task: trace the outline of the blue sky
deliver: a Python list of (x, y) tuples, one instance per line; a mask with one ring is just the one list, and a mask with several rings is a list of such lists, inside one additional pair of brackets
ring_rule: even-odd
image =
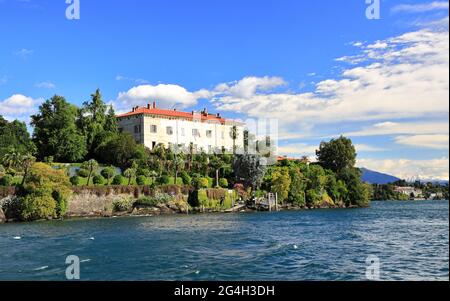
[(55, 94), (64, 95), (70, 102), (80, 105), (97, 88), (101, 88), (105, 100), (113, 104), (118, 111), (126, 111), (133, 106), (156, 100), (161, 107), (175, 107), (188, 110), (206, 107), (231, 118), (277, 118), (280, 126), (280, 152), (291, 156), (312, 155), (320, 141), (341, 134), (349, 135), (357, 146), (359, 165), (405, 177), (448, 178), (448, 1), (385, 0), (380, 3), (381, 20), (367, 20), (365, 0), (322, 1), (190, 0), (126, 1), (80, 0), (80, 20), (68, 20), (65, 13), (67, 5), (64, 0), (0, 0), (0, 114), (12, 119), (27, 120), (41, 102)]

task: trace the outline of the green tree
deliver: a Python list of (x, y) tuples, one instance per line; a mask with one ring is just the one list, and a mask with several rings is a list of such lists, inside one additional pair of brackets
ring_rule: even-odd
[(238, 182), (241, 182), (247, 186), (255, 190), (259, 188), (261, 184), (265, 174), (267, 170), (267, 167), (261, 157), (257, 155), (249, 154), (240, 154), (235, 156), (235, 159), (233, 163), (233, 170), (236, 178)]
[(106, 167), (101, 171), (101, 175), (105, 178), (107, 179), (107, 184), (110, 185), (110, 180), (115, 176), (116, 172), (115, 168), (113, 167)]
[(18, 153), (24, 154), (25, 153), (35, 153), (35, 147), (31, 139), (29, 134), (25, 123), (16, 120), (9, 122), (0, 115), (0, 158), (3, 158), (5, 154), (9, 152), (13, 149)]
[(136, 167), (133, 167), (129, 168), (124, 171), (124, 175), (128, 180), (128, 186), (132, 185), (131, 184), (132, 178), (136, 176), (137, 171)]
[(23, 176), (21, 184), (22, 187), (25, 184), (30, 170), (33, 165), (36, 161), (36, 158), (33, 156), (29, 154), (28, 154), (21, 156), (21, 160), (20, 165), (23, 172)]
[(90, 180), (93, 174), (95, 174), (99, 166), (98, 162), (96, 160), (92, 159), (83, 163), (81, 169), (87, 170), (88, 172), (87, 186), (91, 185), (90, 184)]
[(114, 116), (114, 110), (104, 103), (100, 90), (98, 88), (95, 93), (91, 95), (91, 100), (84, 103), (80, 111), (79, 109), (79, 115), (77, 123), (80, 130), (86, 138), (87, 148), (90, 157), (93, 157), (97, 155), (96, 150), (99, 145), (108, 140), (114, 135), (118, 133), (117, 121)]
[(319, 163), (323, 168), (331, 170), (335, 172), (339, 172), (346, 168), (350, 168), (354, 167), (356, 160), (356, 151), (350, 139), (349, 139), (342, 136), (337, 139), (333, 139), (328, 142), (321, 142), (319, 149), (316, 151), (317, 159)]
[(275, 170), (272, 174), (271, 187), (271, 189), (273, 193), (277, 193), (279, 202), (283, 202), (288, 198), (291, 185), (291, 179), (290, 177), (288, 168), (284, 167), (285, 168), (279, 168)]
[(306, 191), (308, 180), (301, 172), (299, 167), (295, 166), (289, 169), (290, 179), (291, 177), (291, 183), (289, 191), (288, 200), (292, 203), (303, 208), (306, 204)]
[(112, 165), (117, 166), (123, 169), (129, 167), (134, 159), (138, 158), (142, 153), (142, 151), (137, 144), (133, 137), (130, 134), (124, 133), (114, 135), (110, 140), (109, 140), (101, 145), (97, 149), (98, 156), (102, 156), (102, 163), (108, 164)]
[(78, 109), (66, 101), (64, 97), (55, 95), (40, 106), (38, 114), (31, 116), (32, 121), (31, 124), (34, 128), (33, 141), (37, 148), (37, 153), (38, 159), (42, 160), (46, 157), (52, 156), (55, 160), (67, 162), (77, 162), (83, 159), (87, 153), (86, 146), (86, 139), (78, 130), (76, 124)]

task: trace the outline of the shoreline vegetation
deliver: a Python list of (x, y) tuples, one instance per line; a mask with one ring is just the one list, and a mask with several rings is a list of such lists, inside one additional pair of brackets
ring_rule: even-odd
[[(41, 104), (38, 114), (31, 116), (33, 131), (32, 136), (28, 133), (26, 124), (18, 121), (9, 122), (0, 116), (0, 223), (6, 221), (27, 221), (59, 219), (76, 216), (110, 216), (124, 214), (151, 214), (234, 211), (247, 210), (296, 209), (368, 207), (374, 194), (373, 186), (361, 181), (361, 171), (355, 167), (357, 153), (351, 139), (342, 137), (321, 143), (316, 152), (317, 162), (311, 162), (305, 157), (301, 159), (280, 158), (275, 155), (270, 137), (259, 142), (250, 132), (245, 132), (243, 137), (238, 137), (235, 128), (228, 133), (233, 140), (244, 139), (244, 149), (234, 148), (230, 155), (223, 150), (214, 150), (212, 154), (196, 149), (192, 144), (183, 149), (179, 146), (166, 147), (160, 144), (151, 150), (136, 143), (132, 136), (119, 131), (114, 110), (103, 102), (101, 94), (98, 89), (80, 108), (68, 103), (63, 96), (55, 96)], [(271, 160), (276, 164), (268, 165), (264, 163)]]

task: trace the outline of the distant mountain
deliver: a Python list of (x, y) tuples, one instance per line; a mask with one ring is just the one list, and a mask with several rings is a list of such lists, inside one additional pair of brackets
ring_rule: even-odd
[(386, 184), (398, 181), (400, 179), (394, 176), (374, 171), (364, 168), (359, 168), (362, 172), (362, 180), (365, 182), (372, 184)]

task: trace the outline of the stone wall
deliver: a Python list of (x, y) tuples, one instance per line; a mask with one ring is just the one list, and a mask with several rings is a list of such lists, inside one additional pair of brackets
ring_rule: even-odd
[(127, 194), (121, 194), (99, 195), (90, 191), (84, 191), (84, 192), (73, 194), (68, 203), (67, 217), (105, 217), (112, 216), (113, 211), (113, 207), (114, 201), (118, 201), (127, 198), (131, 198), (134, 196)]

